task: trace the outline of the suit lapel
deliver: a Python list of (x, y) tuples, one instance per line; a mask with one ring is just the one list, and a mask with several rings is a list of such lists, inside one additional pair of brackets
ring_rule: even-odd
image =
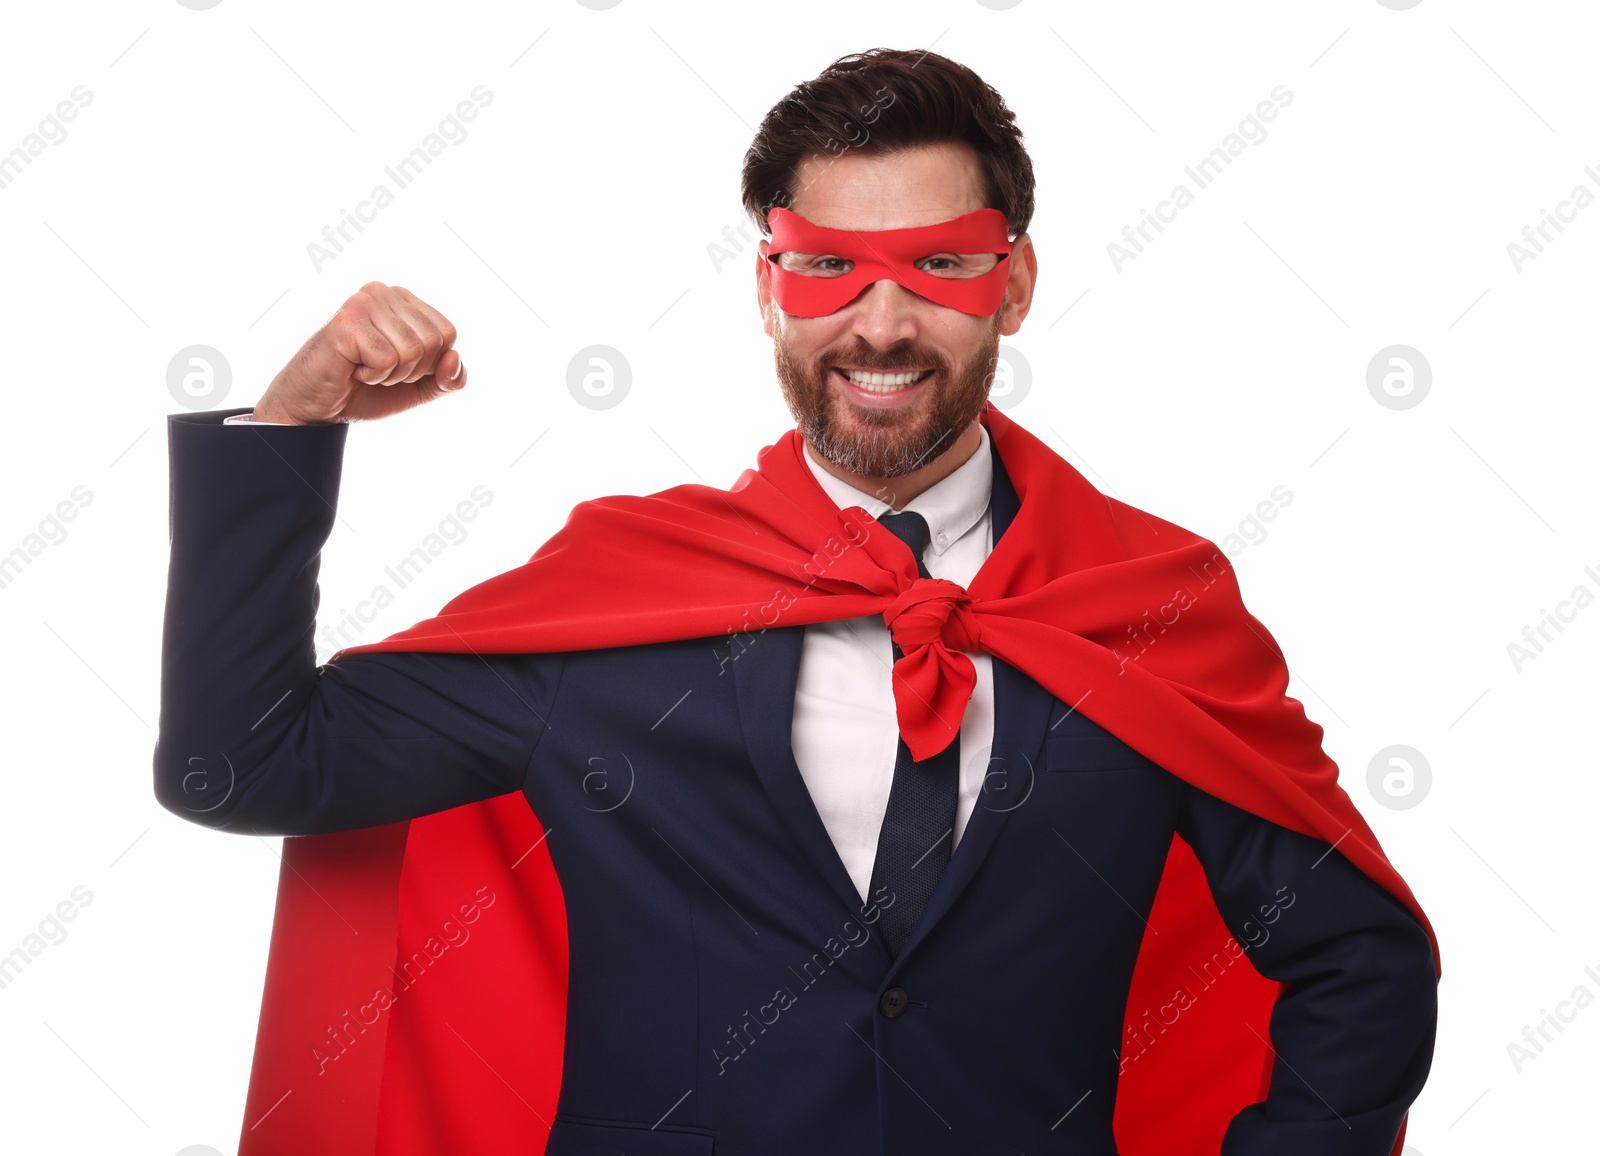
[(783, 822), (849, 913), (860, 911), (861, 899), (806, 786), (792, 750), (792, 723), (805, 626), (770, 628), (753, 638), (730, 664), (734, 677), (736, 699), (746, 743), (756, 771)]

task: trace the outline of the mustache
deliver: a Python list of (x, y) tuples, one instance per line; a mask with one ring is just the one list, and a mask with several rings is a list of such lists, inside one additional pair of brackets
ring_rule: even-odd
[(824, 370), (837, 367), (850, 367), (869, 371), (890, 373), (931, 368), (942, 370), (948, 369), (944, 359), (931, 354), (921, 354), (913, 351), (897, 356), (887, 356), (868, 351), (847, 351), (836, 354), (823, 355), (817, 359), (817, 366)]

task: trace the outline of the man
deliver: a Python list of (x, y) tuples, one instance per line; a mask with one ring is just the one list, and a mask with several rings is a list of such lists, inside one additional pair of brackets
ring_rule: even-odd
[[(1434, 948), (1415, 911), (1373, 880), (1365, 832), (1320, 839), (1224, 800), (1249, 794), (1223, 774), (1197, 786), (1177, 717), (1137, 726), (1115, 715), (1117, 694), (1197, 642), (1179, 626), (1105, 669), (1100, 699), (1052, 695), (1057, 673), (1005, 632), (1004, 598), (979, 600), (989, 558), (1009, 532), (1035, 535), (1004, 559), (1017, 574), (1058, 550), (1042, 535), (1040, 450), (985, 402), (1000, 337), (1021, 329), (1038, 271), (1029, 237), (1033, 177), (1010, 111), (970, 70), (935, 54), (880, 51), (844, 58), (772, 109), (745, 161), (745, 204), (774, 237), (758, 246), (757, 293), (783, 393), (804, 439), (803, 464), (764, 456), (760, 475), (718, 496), (732, 509), (871, 515), (859, 538), (808, 570), (791, 616), (723, 629), (631, 624), (683, 602), (689, 623), (720, 621), (694, 585), (740, 590), (733, 561), (785, 546), (777, 514), (735, 547), (685, 533), (636, 563), (674, 591), (648, 606), (588, 604), (580, 585), (503, 575), (464, 595), (431, 624), (313, 665), (316, 557), (331, 528), (346, 424), (405, 410), (466, 385), (453, 324), (404, 288), (365, 285), (276, 377), (252, 412), (171, 417), (173, 530), (155, 790), (174, 813), (226, 831), (320, 836), (388, 825), (489, 800), (525, 795), (564, 898), (571, 972), (550, 1153), (1084, 1153), (1170, 1151), (1385, 1156), (1429, 1071), (1436, 1018)], [(377, 1151), (469, 1150), (469, 1097), (515, 1095), (503, 1150), (536, 1151), (548, 1125), (508, 1070), (518, 1050), (486, 1051), (494, 1027), (441, 1017), (428, 1033), (403, 1024), (443, 986), (407, 973), (414, 986), (368, 1013), (329, 1006), (327, 1039), (299, 1041), (316, 1066), (286, 1091), (253, 1089), (244, 1150), (285, 1150), (266, 1138), (343, 1071), (387, 1046)], [(1279, 985), (1262, 1085), (1210, 1134), (1181, 1136), (1116, 1111), (1120, 1087), (1180, 1048), (1228, 1068), (1240, 1043), (1205, 1018), (1248, 981)], [(1246, 941), (1250, 967), (1224, 973), (1239, 951), (1195, 960), (1195, 982), (1136, 1026), (1129, 984), (1171, 917), (1157, 893), (1180, 849), (1198, 863), (1225, 928)], [(531, 559), (532, 573), (614, 581), (606, 564), (561, 556), (650, 531), (586, 531)], [(889, 566), (891, 534), (909, 553), (892, 610), (848, 616), (853, 578)], [(647, 509), (694, 530), (711, 517), (670, 492), (576, 510), (569, 529)], [(505, 975), (507, 991), (478, 991), (480, 1020), (495, 1020), (527, 976)], [(499, 893), (484, 887), (458, 916), (488, 930)], [(559, 589), (579, 627), (528, 604)], [(522, 650), (507, 613), (540, 617)], [(1098, 533), (1060, 512), (1052, 537)], [(683, 575), (662, 560), (672, 548), (704, 567)], [(942, 606), (934, 644), (912, 620)], [(429, 1080), (403, 1084), (397, 1070), (431, 1063)], [(1211, 638), (1197, 648), (1220, 659), (1238, 639)], [(349, 1123), (332, 1113), (315, 1123), (324, 1137)], [(1142, 752), (1169, 749), (1183, 777)], [(751, 497), (771, 477), (790, 493)], [(458, 841), (437, 871), (475, 848)]]

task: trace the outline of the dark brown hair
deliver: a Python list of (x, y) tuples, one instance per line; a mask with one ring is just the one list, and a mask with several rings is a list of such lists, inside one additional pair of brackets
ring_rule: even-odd
[(813, 152), (827, 159), (855, 149), (861, 155), (882, 155), (928, 143), (963, 141), (975, 148), (984, 171), (986, 206), (1004, 211), (1012, 234), (1024, 233), (1033, 213), (1035, 183), (1031, 164), (1013, 114), (999, 94), (968, 67), (932, 52), (878, 48), (837, 58), (816, 79), (798, 85), (768, 112), (742, 162), (742, 203), (764, 235), (770, 235), (765, 217), (773, 206), (790, 207), (801, 161)]

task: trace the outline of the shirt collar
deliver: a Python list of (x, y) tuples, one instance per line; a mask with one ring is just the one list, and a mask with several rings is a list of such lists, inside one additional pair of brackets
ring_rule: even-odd
[[(944, 478), (905, 504), (901, 511), (910, 510), (920, 513), (929, 524), (933, 553), (941, 554), (962, 537), (988, 512), (992, 496), (993, 472), (989, 434), (980, 422), (980, 444), (967, 460)], [(887, 502), (838, 478), (817, 463), (808, 447), (803, 447), (802, 456), (820, 485), (840, 509), (858, 505), (874, 518), (892, 509)]]

